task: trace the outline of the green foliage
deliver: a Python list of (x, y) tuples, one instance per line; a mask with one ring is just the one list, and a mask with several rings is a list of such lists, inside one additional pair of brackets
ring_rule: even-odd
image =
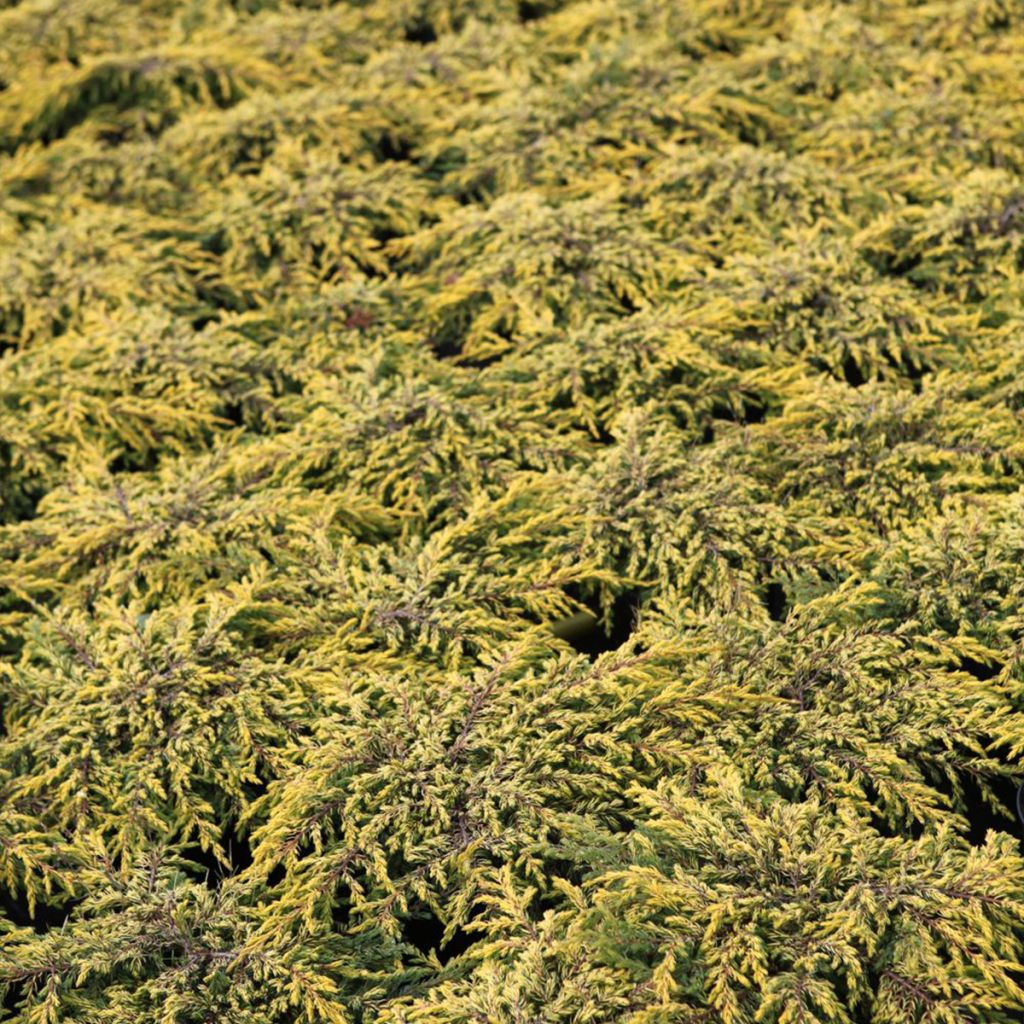
[(780, 0), (350, 0), (5, 0), (0, 26), (0, 1019), (25, 1024), (571, 1024), (1009, 1024), (1023, 1013), (1024, 868), (1010, 808), (1024, 753), (1024, 89), (1024, 10), (1018, 0), (787, 2)]

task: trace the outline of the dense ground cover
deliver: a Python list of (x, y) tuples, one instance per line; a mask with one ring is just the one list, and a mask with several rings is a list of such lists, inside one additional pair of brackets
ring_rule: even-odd
[(291, 5), (270, 0), (2, 0), (0, 45), (0, 1018), (23, 1022), (536, 1024), (974, 1024), (1020, 1020), (1024, 866), (1009, 809), (1024, 743), (1024, 313), (1024, 5), (1018, 0), (796, 4), (774, 0), (417, 0)]

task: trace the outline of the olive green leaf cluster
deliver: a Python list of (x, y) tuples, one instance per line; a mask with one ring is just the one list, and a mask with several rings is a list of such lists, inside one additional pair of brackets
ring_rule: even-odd
[(1024, 755), (1024, 5), (1020, 0), (294, 0), (4, 0), (0, 23), (0, 1020), (33, 1024), (1007, 1024), (1024, 1014), (1024, 868), (1011, 806)]

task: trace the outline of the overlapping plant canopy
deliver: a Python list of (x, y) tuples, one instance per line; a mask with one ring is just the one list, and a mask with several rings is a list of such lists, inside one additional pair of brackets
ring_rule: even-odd
[(29, 1024), (805, 1024), (1007, 1024), (1020, 1019), (1024, 867), (1010, 811), (1024, 740), (1024, 5), (1018, 0), (864, 0), (804, 5), (774, 0), (384, 0), (328, 4), (245, 0), (5, 0), (0, 11), (0, 982), (4, 1019)]

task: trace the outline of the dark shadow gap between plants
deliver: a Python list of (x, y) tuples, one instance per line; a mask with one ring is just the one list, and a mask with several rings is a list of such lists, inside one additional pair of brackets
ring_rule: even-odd
[(461, 928), (457, 928), (449, 941), (443, 944), (445, 925), (435, 914), (427, 912), (411, 917), (403, 922), (402, 933), (404, 941), (426, 956), (434, 950), (439, 960), (443, 966), (465, 953), (475, 941), (475, 937)]
[(624, 592), (615, 598), (609, 623), (605, 627), (601, 626), (599, 609), (583, 598), (575, 587), (568, 588), (570, 596), (586, 605), (588, 610), (578, 612), (551, 625), (552, 632), (567, 642), (578, 652), (594, 658), (603, 653), (616, 650), (628, 640), (634, 630), (640, 605), (640, 591), (632, 590)]

